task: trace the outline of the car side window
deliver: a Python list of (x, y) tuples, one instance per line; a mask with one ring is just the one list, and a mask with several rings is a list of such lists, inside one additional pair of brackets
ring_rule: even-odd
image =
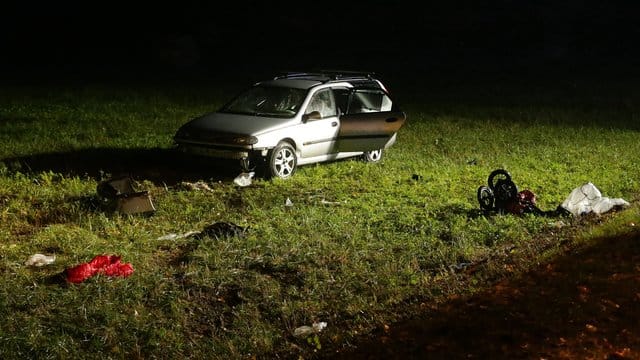
[(392, 101), (383, 91), (377, 90), (361, 89), (363, 90), (357, 90), (353, 92), (349, 102), (348, 113), (351, 114), (373, 112), (381, 112), (390, 111), (392, 107)]
[(326, 89), (315, 93), (309, 104), (304, 114), (308, 114), (314, 111), (318, 111), (321, 115), (322, 118), (333, 116), (337, 115), (335, 100), (331, 89)]

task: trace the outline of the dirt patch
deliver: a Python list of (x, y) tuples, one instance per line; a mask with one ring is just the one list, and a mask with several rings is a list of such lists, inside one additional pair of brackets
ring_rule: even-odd
[(483, 292), (469, 298), (453, 299), (428, 311), (420, 318), (385, 327), (350, 349), (333, 350), (322, 358), (332, 359), (640, 359), (640, 232), (636, 231), (621, 237), (600, 239), (585, 247), (568, 249), (563, 255), (517, 278), (502, 280)]

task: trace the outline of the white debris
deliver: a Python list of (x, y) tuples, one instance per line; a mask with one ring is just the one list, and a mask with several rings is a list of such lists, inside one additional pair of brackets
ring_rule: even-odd
[(324, 205), (340, 205), (341, 203), (342, 202), (328, 201), (323, 198), (324, 199), (321, 199), (320, 203)]
[(289, 199), (291, 198), (287, 198), (285, 202), (285, 206), (290, 207), (294, 206), (293, 205), (293, 202)]
[(212, 192), (213, 190), (208, 184), (202, 181), (197, 181), (199, 182), (194, 183), (183, 181), (182, 183), (181, 181), (181, 186), (190, 190)]
[(192, 235), (199, 233), (199, 231), (190, 231), (182, 234), (170, 233), (169, 234), (158, 237), (156, 240), (162, 241), (167, 240), (174, 240), (186, 238)]
[(307, 336), (312, 334), (321, 332), (325, 327), (326, 329), (327, 323), (325, 322), (315, 322), (311, 325), (313, 326), (304, 325), (306, 326), (301, 326), (295, 329), (294, 332), (294, 336), (296, 337), (300, 337)]
[(326, 322), (314, 322), (312, 325), (313, 329), (317, 332), (319, 332), (326, 328), (327, 324)]
[(40, 267), (45, 265), (49, 265), (55, 262), (56, 256), (54, 255), (47, 255), (36, 253), (38, 254), (31, 255), (27, 261), (25, 263), (26, 266), (33, 266)]
[(244, 187), (251, 185), (252, 180), (251, 180), (255, 174), (255, 172), (242, 172), (244, 173), (240, 173), (234, 180), (234, 183), (239, 186)]
[(622, 198), (613, 198), (603, 197), (601, 193), (593, 183), (589, 182), (574, 189), (561, 206), (570, 212), (575, 216), (577, 216), (593, 212), (599, 215), (608, 211), (617, 206), (627, 206), (630, 204)]
[(325, 205), (339, 205), (343, 202), (330, 201), (326, 200), (326, 198), (322, 195), (312, 195), (308, 197), (311, 200), (320, 197), (319, 203)]
[(555, 229), (560, 229), (566, 226), (567, 224), (561, 220), (559, 220), (555, 222), (551, 222), (547, 224), (551, 227), (557, 228)]

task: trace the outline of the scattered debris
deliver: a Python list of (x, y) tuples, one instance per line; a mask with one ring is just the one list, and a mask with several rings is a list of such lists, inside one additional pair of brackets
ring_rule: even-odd
[(548, 224), (548, 225), (557, 229), (560, 229), (566, 226), (567, 226), (567, 224), (561, 220), (558, 220), (558, 221), (551, 223)]
[(295, 329), (293, 335), (296, 337), (304, 337), (317, 333), (321, 332), (325, 327), (326, 329), (327, 323), (325, 322), (315, 322), (311, 325), (313, 326), (304, 325), (306, 326), (301, 326)]
[(161, 241), (166, 240), (175, 240), (193, 237), (193, 238), (200, 239), (206, 237), (212, 237), (218, 239), (224, 237), (231, 237), (233, 236), (244, 237), (248, 228), (239, 226), (231, 222), (216, 222), (206, 226), (200, 231), (191, 231), (181, 234), (171, 233), (161, 236), (156, 239)]
[(342, 202), (336, 201), (329, 201), (322, 195), (311, 195), (307, 198), (310, 200), (320, 197), (321, 198), (319, 202), (324, 205), (338, 205), (342, 204)]
[(176, 240), (189, 237), (193, 235), (201, 233), (198, 231), (190, 231), (185, 233), (181, 234), (172, 233), (158, 237), (156, 240), (162, 241), (167, 240)]
[(255, 176), (255, 172), (242, 172), (234, 179), (234, 183), (239, 186), (244, 187), (251, 185), (252, 181), (251, 179)]
[(56, 255), (47, 255), (36, 253), (38, 254), (31, 255), (27, 261), (25, 263), (26, 266), (31, 266), (40, 267), (45, 265), (49, 265), (54, 263), (56, 259)]
[(127, 277), (133, 274), (134, 270), (130, 263), (121, 263), (120, 261), (121, 257), (116, 255), (96, 255), (91, 261), (74, 266), (65, 270), (67, 281), (73, 283), (80, 283), (91, 277), (99, 274), (103, 274), (107, 276), (112, 276)]
[(628, 202), (621, 198), (613, 198), (603, 197), (601, 193), (595, 185), (590, 182), (588, 182), (579, 187), (575, 188), (561, 205), (565, 209), (575, 216), (578, 216), (593, 212), (599, 215), (609, 211), (615, 207), (622, 207), (631, 205)]
[(324, 205), (339, 205), (342, 203), (340, 202), (328, 201), (323, 198), (324, 199), (321, 199), (320, 203)]
[(290, 199), (290, 198), (287, 197), (286, 201), (285, 202), (285, 206), (289, 207), (293, 207), (293, 203)]
[(464, 273), (471, 274), (476, 272), (478, 267), (482, 264), (486, 263), (490, 259), (485, 258), (476, 261), (462, 262), (455, 264), (449, 265), (450, 271), (454, 273)]
[(147, 191), (138, 191), (133, 188), (133, 180), (129, 177), (123, 177), (105, 181), (98, 184), (97, 189), (97, 193), (102, 199), (106, 206), (115, 211), (126, 214), (148, 213), (152, 213), (156, 210)]
[(179, 184), (183, 187), (188, 190), (195, 191), (200, 191), (213, 192), (213, 190), (208, 184), (203, 181), (199, 181), (195, 183), (193, 183), (184, 181)]
[(449, 266), (452, 271), (455, 272), (463, 271), (465, 270), (473, 264), (472, 262), (460, 262), (462, 263), (454, 264), (453, 264)]
[(211, 237), (218, 239), (224, 237), (230, 237), (235, 236), (243, 238), (248, 228), (242, 227), (235, 224), (231, 222), (217, 222), (207, 226), (200, 232), (193, 235), (194, 237), (199, 238), (206, 236)]

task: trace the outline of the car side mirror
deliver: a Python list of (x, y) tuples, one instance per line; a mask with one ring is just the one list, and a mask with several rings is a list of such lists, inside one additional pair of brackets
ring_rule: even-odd
[(302, 122), (305, 123), (310, 120), (318, 120), (322, 118), (322, 117), (319, 111), (313, 111), (311, 112), (303, 115), (302, 118)]

